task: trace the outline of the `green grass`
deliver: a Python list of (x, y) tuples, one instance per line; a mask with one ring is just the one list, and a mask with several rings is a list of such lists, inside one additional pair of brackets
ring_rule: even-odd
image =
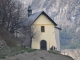
[(8, 56), (13, 56), (21, 53), (28, 52), (28, 53), (36, 51), (36, 49), (33, 49), (21, 47), (16, 47), (12, 48), (8, 46), (5, 47), (1, 49), (0, 50), (0, 58), (3, 59), (4, 59)]

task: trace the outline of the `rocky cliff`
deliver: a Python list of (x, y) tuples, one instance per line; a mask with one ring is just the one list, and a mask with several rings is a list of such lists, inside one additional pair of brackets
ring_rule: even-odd
[(23, 0), (25, 1), (20, 0), (25, 6), (32, 5), (33, 13), (39, 11), (44, 10), (53, 20), (54, 18), (54, 20), (59, 26), (60, 27), (62, 28), (61, 35), (60, 34), (61, 38), (61, 46), (65, 48), (79, 48), (80, 44), (79, 46), (80, 40), (80, 36), (79, 38), (80, 34), (80, 0)]

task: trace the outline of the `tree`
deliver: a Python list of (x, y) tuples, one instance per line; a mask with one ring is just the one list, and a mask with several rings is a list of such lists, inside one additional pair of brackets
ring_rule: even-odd
[(25, 34), (27, 38), (28, 41), (29, 39), (28, 44), (29, 42), (29, 46), (31, 49), (32, 40), (39, 40), (40, 36), (40, 30), (37, 28), (40, 26), (34, 25), (30, 25), (30, 27), (28, 23), (27, 25), (22, 28), (24, 29), (23, 34)]
[(22, 11), (23, 12), (22, 4), (18, 1), (12, 0), (0, 0), (0, 18), (2, 21), (2, 26), (6, 28), (6, 29), (12, 33), (14, 33), (16, 29), (17, 24), (25, 17), (21, 15), (23, 15)]

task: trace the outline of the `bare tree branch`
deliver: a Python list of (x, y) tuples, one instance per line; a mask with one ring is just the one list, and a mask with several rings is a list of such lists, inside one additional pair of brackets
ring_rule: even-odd
[(23, 30), (23, 34), (27, 34), (29, 37), (29, 43), (30, 43), (29, 47), (31, 47), (32, 41), (33, 40), (39, 40), (40, 36), (40, 30), (39, 30), (37, 25), (31, 25), (33, 26), (26, 25), (28, 26), (24, 26), (23, 29), (26, 31), (24, 32)]
[[(23, 8), (22, 4), (18, 1), (8, 0), (0, 0), (0, 16), (1, 14), (0, 18), (2, 21), (2, 26), (6, 27), (6, 29), (12, 33), (14, 33), (16, 29), (16, 27), (18, 24), (24, 17), (22, 12), (24, 11)], [(25, 13), (25, 15), (26, 15), (26, 14)]]

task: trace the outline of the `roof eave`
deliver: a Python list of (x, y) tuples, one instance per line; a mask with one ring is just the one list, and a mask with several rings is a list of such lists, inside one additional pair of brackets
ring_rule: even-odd
[(60, 30), (62, 30), (62, 29), (58, 27), (54, 27)]

